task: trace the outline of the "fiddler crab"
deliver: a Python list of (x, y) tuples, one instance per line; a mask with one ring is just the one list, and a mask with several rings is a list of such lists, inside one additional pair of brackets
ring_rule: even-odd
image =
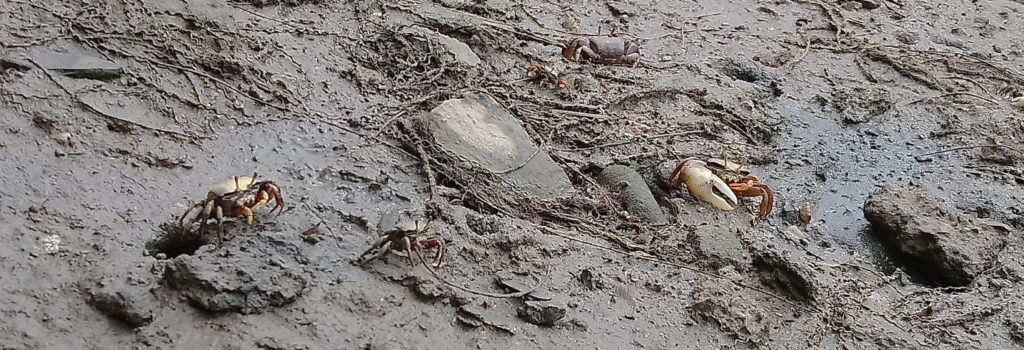
[(635, 68), (640, 62), (640, 57), (639, 45), (633, 42), (628, 39), (617, 37), (613, 33), (608, 36), (583, 37), (575, 38), (563, 49), (562, 54), (565, 59), (575, 62), (579, 62), (582, 58), (605, 64), (630, 64)]
[(444, 240), (439, 235), (429, 235), (425, 234), (429, 222), (421, 227), (418, 220), (402, 223), (384, 233), (374, 245), (360, 255), (353, 263), (359, 265), (364, 265), (385, 255), (390, 251), (405, 252), (413, 268), (419, 263), (414, 257), (414, 250), (418, 256), (422, 250), (436, 249), (432, 266), (439, 269), (442, 265), (445, 252)]
[(761, 197), (757, 219), (764, 220), (772, 210), (774, 200), (772, 190), (766, 185), (760, 183), (743, 165), (725, 160), (712, 158), (706, 161), (702, 161), (695, 158), (688, 158), (679, 163), (675, 168), (669, 178), (671, 189), (679, 189), (684, 182), (690, 193), (702, 200), (722, 210), (733, 210), (732, 206), (722, 198), (713, 192), (713, 188), (724, 194), (733, 204), (738, 203), (736, 195), (747, 197)]
[[(274, 181), (257, 181), (257, 174), (253, 173), (252, 177), (237, 177), (215, 185), (209, 189), (206, 200), (196, 203), (185, 212), (178, 220), (182, 222), (185, 233), (189, 231), (195, 222), (200, 222), (200, 234), (205, 233), (206, 224), (209, 219), (217, 218), (219, 242), (223, 243), (223, 220), (224, 216), (233, 217), (245, 216), (247, 225), (252, 225), (254, 211), (264, 206), (273, 199), (276, 205), (270, 211), (278, 210), (278, 216), (284, 210), (284, 202), (279, 188)], [(186, 223), (185, 218), (196, 208), (202, 209), (198, 214)]]
[(534, 64), (526, 68), (526, 75), (527, 79), (536, 82), (546, 81), (552, 83), (552, 84), (565, 90), (565, 92), (572, 93), (573, 89), (566, 81), (562, 79), (560, 74), (556, 71), (548, 67), (537, 64)]

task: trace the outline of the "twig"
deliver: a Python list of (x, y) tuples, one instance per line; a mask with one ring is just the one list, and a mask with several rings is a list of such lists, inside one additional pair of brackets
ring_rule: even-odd
[(436, 185), (436, 179), (434, 174), (430, 165), (430, 158), (425, 151), (421, 144), (417, 143), (416, 149), (419, 154), (423, 169), (426, 174), (428, 182), (428, 186), (431, 200), (435, 199), (437, 196), (435, 185)]
[[(450, 287), (466, 292), (477, 295), (496, 298), (515, 298), (522, 297), (533, 292), (543, 285), (543, 278), (534, 286), (526, 290), (518, 292), (505, 294), (498, 294), (479, 291), (457, 285), (446, 280), (439, 275), (433, 267), (426, 263), (421, 264), (430, 272), (432, 276), (440, 282)], [(420, 251), (421, 250), (412, 250), (417, 254), (421, 261), (427, 261)]]
[(290, 110), (289, 108), (249, 95), (251, 94), (246, 93), (231, 85), (225, 81), (204, 72), (195, 69), (162, 62), (148, 57), (137, 57), (146, 60), (156, 65), (188, 72), (202, 76), (215, 82), (244, 97), (254, 101), (274, 108), (286, 112)]
[(976, 145), (972, 146), (966, 146), (950, 148), (928, 153), (926, 153), (915, 156), (917, 158), (939, 154), (953, 152), (963, 150), (982, 148), (1007, 148), (1016, 151), (1020, 151), (1013, 147), (1004, 145)]
[(494, 172), (491, 173), (498, 175), (509, 173), (517, 170), (525, 166), (537, 156), (540, 152), (544, 145), (541, 145), (536, 147), (535, 151), (525, 160), (519, 164), (511, 167), (505, 170)]
[[(626, 141), (616, 142), (592, 146), (579, 148), (567, 149), (553, 148), (554, 151), (571, 152), (589, 150), (623, 145), (638, 142), (635, 140), (630, 140)], [(701, 134), (705, 133), (705, 131), (702, 130), (698, 131), (691, 131), (681, 132), (662, 134), (644, 137), (645, 141), (663, 138)]]
[(57, 79), (50, 71), (43, 67), (31, 57), (25, 57), (25, 59), (41, 70), (47, 77), (57, 85), (76, 102), (92, 112), (112, 120), (129, 124), (148, 130), (177, 136), (188, 139), (195, 139), (200, 137), (187, 134), (180, 132), (149, 126), (122, 118), (100, 110), (94, 106), (84, 101)]
[(912, 102), (908, 103), (908, 105), (916, 104), (927, 100), (947, 97), (961, 95), (969, 96), (977, 98), (993, 104), (999, 104), (999, 103), (991, 99), (971, 93), (965, 92), (952, 92), (950, 93), (946, 93), (938, 96), (921, 98)]
[(405, 109), (395, 114), (383, 123), (379, 128), (374, 137), (379, 137), (387, 128), (392, 123), (399, 118), (407, 113), (409, 109)]
[(802, 53), (799, 57), (794, 60), (789, 62), (785, 65), (787, 67), (785, 68), (790, 68), (794, 67), (797, 63), (801, 62), (809, 53), (811, 46), (811, 40), (807, 39), (806, 45)]
[(588, 113), (569, 110), (559, 109), (551, 109), (550, 112), (555, 113), (559, 113), (567, 115), (572, 116), (587, 118), (592, 118), (602, 120), (607, 120), (611, 118), (610, 116), (599, 114)]
[(389, 147), (414, 158), (420, 158), (416, 155), (404, 149), (399, 146), (387, 142), (379, 137), (368, 135), (363, 134), (345, 126), (328, 119), (324, 118), (321, 115), (320, 122), (321, 122), (334, 127), (363, 138), (368, 140), (372, 140), (385, 146)]

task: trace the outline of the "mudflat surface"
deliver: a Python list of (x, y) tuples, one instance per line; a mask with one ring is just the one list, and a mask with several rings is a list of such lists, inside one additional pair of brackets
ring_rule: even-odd
[[(1024, 111), (1009, 100), (1024, 93), (1024, 4), (1012, 1), (679, 1), (208, 1), (8, 1), (0, 6), (0, 348), (228, 348), (232, 349), (451, 348), (1012, 348), (1024, 345), (1024, 263), (1019, 232), (1024, 225)], [(887, 184), (924, 186), (958, 213), (1001, 223), (1010, 231), (994, 263), (964, 286), (949, 287), (922, 280), (874, 235), (862, 211), (866, 198)], [(511, 112), (536, 145), (563, 169), (575, 189), (568, 198), (542, 200), (502, 187), (501, 175), (460, 167), (421, 138), (409, 121), (467, 93), (487, 93)], [(278, 217), (258, 209), (252, 227), (235, 218), (225, 223), (225, 242), (219, 245), (214, 234), (177, 241), (179, 215), (205, 196), (210, 185), (255, 172), (280, 186), (287, 208)], [(775, 192), (775, 208), (765, 221), (752, 221), (759, 198), (743, 198), (735, 211), (720, 211), (680, 190), (664, 189), (665, 168), (687, 157), (739, 160)], [(421, 220), (448, 248), (438, 274), (391, 253), (362, 265), (351, 263), (395, 223)], [(631, 216), (595, 180), (601, 169), (620, 163), (643, 174), (671, 221), (651, 228)], [(612, 31), (641, 47), (639, 66), (565, 62), (560, 52), (573, 38)], [(538, 289), (525, 297), (493, 297), (539, 283)], [(550, 75), (526, 79), (527, 66), (541, 64)], [(810, 203), (811, 222), (800, 222), (797, 207)]]

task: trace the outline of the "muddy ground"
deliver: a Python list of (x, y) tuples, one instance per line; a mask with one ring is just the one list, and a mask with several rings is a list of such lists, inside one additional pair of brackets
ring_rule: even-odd
[[(70, 348), (215, 348), (314, 349), (328, 348), (1010, 348), (1024, 345), (1022, 266), (1024, 110), (1009, 103), (1023, 92), (1024, 4), (1008, 1), (533, 1), (38, 1), (13, 0), (0, 3), (0, 169), (0, 347), (7, 349)], [(504, 105), (570, 178), (577, 193), (563, 200), (506, 203), (463, 178), (430, 152), (406, 121), (468, 92), (487, 92)], [(947, 285), (922, 275), (877, 239), (861, 211), (868, 196), (886, 184), (925, 186), (962, 217), (980, 217), (1006, 225), (1010, 233), (995, 262), (962, 285)], [(594, 180), (601, 168), (620, 163), (638, 170), (656, 190), (665, 164), (691, 156), (742, 159), (775, 193), (775, 210), (766, 220), (751, 224), (757, 198), (730, 212), (719, 211), (681, 191), (658, 193), (671, 224), (654, 228), (628, 216)], [(214, 183), (255, 172), (279, 185), (288, 207), (277, 217), (258, 209), (253, 227), (229, 220), (223, 246), (211, 235), (164, 246), (180, 215)], [(437, 280), (423, 263), (412, 269), (405, 257), (393, 254), (361, 266), (351, 264), (392, 222), (430, 217), (429, 233), (440, 235), (449, 247)], [(560, 50), (573, 36), (614, 30), (642, 45), (640, 66), (564, 63)], [(83, 78), (44, 68), (57, 52), (109, 60), (122, 68), (111, 77)], [(532, 63), (550, 67), (574, 88), (568, 93), (549, 81), (528, 81), (523, 74)], [(542, 285), (531, 295), (497, 298), (468, 292), (513, 293), (495, 279)], [(812, 221), (802, 224), (795, 208), (810, 202)]]

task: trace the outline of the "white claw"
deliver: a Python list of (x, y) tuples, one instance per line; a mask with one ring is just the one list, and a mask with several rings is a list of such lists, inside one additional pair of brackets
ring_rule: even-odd
[(696, 164), (693, 166), (687, 166), (683, 171), (683, 179), (687, 186), (690, 192), (700, 199), (722, 210), (734, 210), (731, 205), (713, 191), (714, 188), (725, 194), (732, 203), (737, 203), (737, 199), (732, 191), (727, 184), (710, 170), (701, 165)]
[(1024, 107), (1024, 96), (1020, 96), (1013, 98), (1011, 101), (1012, 104), (1019, 107)]

